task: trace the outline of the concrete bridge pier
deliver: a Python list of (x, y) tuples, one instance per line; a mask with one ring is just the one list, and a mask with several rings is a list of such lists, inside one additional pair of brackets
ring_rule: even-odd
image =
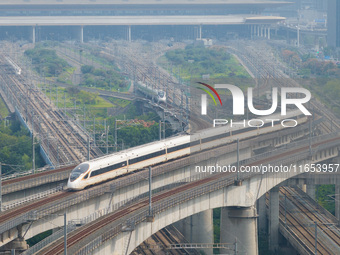
[(35, 44), (36, 40), (36, 26), (32, 26), (31, 35), (30, 33), (30, 38), (33, 44)]
[[(236, 207), (226, 207), (222, 208), (221, 213), (220, 236), (220, 243), (235, 243), (237, 240), (237, 248), (239, 253), (245, 253), (249, 255), (258, 255), (257, 220), (258, 214), (257, 216), (256, 208), (252, 206), (250, 207)], [(225, 253), (225, 250), (221, 249), (221, 254)]]
[(79, 42), (82, 43), (84, 42), (84, 28), (85, 27), (81, 26), (79, 28)]
[(270, 193), (269, 200), (269, 219), (268, 223), (269, 225), (269, 249), (272, 251), (277, 251), (279, 248), (279, 187), (275, 187), (270, 190), (269, 195)]
[(310, 179), (307, 180), (306, 188), (306, 192), (314, 201), (316, 198), (316, 186), (314, 182), (314, 180)]
[(258, 219), (258, 228), (260, 233), (267, 233), (268, 231), (267, 217), (266, 200), (266, 195), (262, 195), (257, 201), (257, 211), (259, 216)]
[[(214, 243), (213, 222), (213, 210), (207, 210), (202, 212), (201, 212), (188, 217), (178, 222), (174, 223), (174, 226), (181, 232), (188, 242), (193, 243)], [(201, 249), (207, 254), (213, 254), (213, 249)]]
[[(18, 237), (13, 240), (5, 245), (1, 247), (0, 251), (0, 255), (15, 254), (20, 254), (24, 251), (28, 249), (29, 247), (24, 238), (22, 235), (23, 229), (22, 230), (22, 225), (19, 225), (18, 227), (17, 225)], [(14, 251), (14, 253), (11, 252)]]
[(202, 24), (200, 24), (199, 29), (199, 40), (202, 40)]
[(131, 25), (129, 25), (128, 28), (128, 42), (131, 42), (132, 41), (131, 34)]

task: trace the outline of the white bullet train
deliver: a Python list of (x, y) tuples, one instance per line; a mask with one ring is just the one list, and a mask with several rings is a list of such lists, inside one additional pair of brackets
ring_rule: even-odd
[(21, 69), (11, 58), (6, 56), (5, 58), (7, 61), (13, 68), (16, 74), (19, 75), (21, 74)]
[[(283, 118), (277, 115), (273, 115), (265, 118), (257, 119), (262, 121), (263, 126), (259, 128), (253, 127), (230, 127), (229, 125), (202, 130), (192, 135), (181, 135), (139, 146), (108, 155), (82, 163), (72, 170), (67, 184), (67, 188), (73, 190), (81, 190), (89, 186), (94, 185), (127, 173), (163, 162), (198, 152), (229, 143), (233, 142), (238, 138), (242, 140), (262, 134), (270, 133), (285, 128), (278, 120)], [(299, 124), (306, 122), (309, 118), (299, 111), (289, 112), (285, 117), (286, 120), (293, 119)], [(254, 119), (252, 125), (260, 125), (255, 123)], [(274, 118), (277, 121), (273, 122)]]
[(159, 103), (165, 103), (166, 101), (166, 93), (162, 90), (157, 89), (153, 88), (150, 84), (149, 86), (140, 81), (139, 80), (136, 84), (138, 90), (147, 96)]

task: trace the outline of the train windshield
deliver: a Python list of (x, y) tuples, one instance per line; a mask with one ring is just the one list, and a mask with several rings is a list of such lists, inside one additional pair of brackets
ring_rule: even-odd
[(86, 172), (89, 168), (89, 164), (88, 163), (84, 163), (77, 166), (77, 167), (73, 169), (70, 175), (70, 181), (72, 182), (77, 179), (80, 175)]
[(165, 94), (163, 91), (159, 91), (158, 94), (159, 97), (163, 98)]

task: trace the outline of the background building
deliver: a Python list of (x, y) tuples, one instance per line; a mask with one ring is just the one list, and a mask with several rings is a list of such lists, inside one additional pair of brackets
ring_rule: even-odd
[(328, 46), (335, 47), (340, 47), (340, 1), (336, 0), (328, 0), (328, 27), (327, 40)]

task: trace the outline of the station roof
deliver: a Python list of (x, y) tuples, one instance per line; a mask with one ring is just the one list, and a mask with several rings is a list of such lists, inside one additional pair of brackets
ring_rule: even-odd
[(221, 25), (252, 24), (275, 23), (286, 19), (283, 17), (266, 16), (242, 15), (231, 15), (219, 16), (212, 16), (39, 16), (31, 17), (33, 16), (11, 17), (0, 17), (0, 26), (75, 26), (83, 26), (106, 25)]
[(293, 3), (285, 1), (259, 0), (0, 0), (0, 6), (11, 6), (15, 5), (19, 6), (26, 5), (238, 5), (238, 6), (242, 5), (246, 6), (253, 5), (265, 5), (265, 7), (270, 7), (284, 5)]

